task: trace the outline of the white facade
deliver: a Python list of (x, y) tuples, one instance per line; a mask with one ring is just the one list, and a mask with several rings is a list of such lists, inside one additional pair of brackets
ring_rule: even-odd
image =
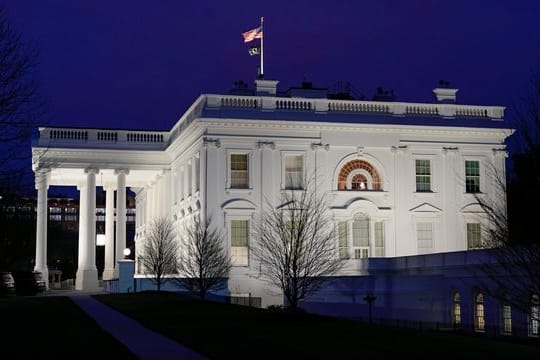
[[(152, 220), (159, 217), (169, 217), (179, 227), (193, 214), (200, 213), (205, 217), (211, 216), (215, 225), (222, 228), (234, 263), (229, 280), (229, 293), (263, 297), (263, 305), (280, 301), (280, 297), (272, 297), (259, 277), (258, 268), (250, 259), (251, 221), (268, 198), (275, 203), (284, 189), (301, 186), (309, 175), (315, 175), (317, 191), (328, 196), (336, 225), (336, 237), (345, 266), (340, 275), (363, 275), (363, 257), (392, 257), (465, 250), (482, 244), (479, 229), (488, 225), (475, 201), (475, 196), (497, 199), (494, 171), (504, 175), (505, 153), (504, 139), (512, 133), (503, 120), (504, 107), (459, 105), (451, 103), (418, 103), (339, 100), (279, 97), (261, 92), (256, 96), (201, 95), (169, 132), (147, 132), (118, 130), (40, 128), (40, 137), (33, 149), (38, 194), (45, 198), (47, 185), (79, 185), (81, 189), (81, 220), (79, 268), (82, 277), (80, 289), (94, 286), (95, 254), (89, 245), (95, 234), (85, 226), (92, 223), (95, 186), (107, 186), (107, 196), (111, 189), (123, 189), (117, 193), (119, 203), (125, 203), (125, 187), (131, 187), (136, 193), (136, 245), (138, 258), (145, 236), (145, 230)], [(41, 270), (46, 261), (46, 227), (40, 219), (38, 206), (36, 269)], [(235, 234), (248, 233), (248, 246), (233, 246), (231, 226), (235, 226)], [(117, 226), (117, 255), (125, 244), (125, 227)], [(275, 88), (276, 82), (258, 80), (259, 89)], [(125, 224), (125, 214), (115, 220)], [(114, 269), (106, 269), (108, 276), (114, 276)], [(116, 262), (105, 259), (109, 267)]]

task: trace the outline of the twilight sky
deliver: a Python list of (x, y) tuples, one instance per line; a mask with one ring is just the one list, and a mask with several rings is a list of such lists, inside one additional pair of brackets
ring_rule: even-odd
[(267, 79), (280, 80), (280, 89), (298, 85), (305, 78), (320, 87), (330, 86), (338, 81), (348, 81), (367, 98), (371, 98), (378, 86), (394, 89), (399, 100), (432, 101), (432, 90), (440, 79), (445, 79), (458, 89), (458, 103), (513, 106), (520, 96), (527, 95), (531, 73), (540, 74), (540, 0), (456, 0), (448, 1), (412, 0), (344, 1), (340, 0), (276, 1), (105, 0), (16, 0), (3, 2), (9, 20), (25, 39), (34, 43), (42, 52), (37, 74), (43, 94), (48, 101), (48, 122), (54, 126), (154, 129), (169, 129), (200, 93), (226, 93), (235, 81), (241, 79), (251, 84), (255, 78), (259, 57), (248, 55), (241, 33), (258, 25), (260, 16), (265, 16), (265, 74)]

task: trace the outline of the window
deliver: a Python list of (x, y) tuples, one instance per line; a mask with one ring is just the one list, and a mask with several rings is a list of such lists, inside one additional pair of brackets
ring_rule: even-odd
[(430, 160), (417, 159), (415, 168), (416, 176), (416, 192), (431, 192), (431, 164)]
[(468, 248), (469, 250), (482, 248), (481, 237), (481, 224), (479, 223), (467, 223), (467, 242)]
[(383, 190), (382, 185), (383, 183), (381, 177), (375, 168), (369, 163), (363, 160), (355, 159), (357, 160), (351, 160), (341, 167), (338, 177), (337, 190), (374, 190), (378, 191)]
[(231, 154), (230, 159), (230, 188), (238, 188), (240, 189), (249, 187), (248, 158), (248, 154)]
[(531, 303), (530, 314), (528, 315), (529, 321), (528, 320), (529, 326), (529, 336), (534, 337), (539, 337), (540, 315), (540, 301), (538, 295), (533, 295), (531, 298)]
[(421, 222), (423, 223), (417, 223), (417, 234), (418, 250), (419, 254), (431, 253), (433, 244), (433, 223), (427, 223)]
[(194, 159), (194, 166), (195, 184), (195, 191), (199, 191), (200, 189), (200, 161), (199, 154), (197, 154), (197, 155)]
[(485, 328), (484, 302), (484, 297), (482, 293), (478, 293), (475, 298), (475, 321), (474, 325), (475, 327), (475, 331), (480, 332), (484, 332)]
[(340, 259), (347, 259), (349, 258), (348, 251), (348, 223), (346, 222), (339, 222), (338, 225), (338, 241), (339, 255)]
[(188, 197), (192, 195), (192, 164), (191, 159), (189, 162), (188, 160), (186, 171), (186, 182), (187, 190), (186, 194)]
[(501, 333), (505, 335), (511, 335), (512, 333), (512, 315), (511, 306), (507, 304), (506, 304), (502, 306), (502, 319)]
[(231, 220), (231, 264), (234, 266), (248, 266), (248, 256), (249, 234), (249, 227), (248, 220)]
[(378, 257), (384, 257), (384, 241), (385, 243), (384, 234), (384, 224), (381, 220), (380, 222), (375, 222), (374, 226), (375, 226), (374, 230), (375, 234), (375, 256)]
[(480, 193), (480, 178), (479, 161), (465, 161), (465, 177), (466, 193)]
[(354, 258), (358, 259), (369, 258), (369, 219), (365, 218), (363, 219), (353, 220), (353, 240)]
[(179, 198), (181, 201), (184, 200), (185, 189), (184, 188), (185, 184), (184, 171), (185, 171), (183, 166), (182, 166), (179, 171), (178, 184)]
[(366, 177), (362, 174), (357, 174), (352, 177), (351, 182), (351, 190), (367, 190), (368, 188), (368, 181)]
[(289, 155), (285, 157), (285, 189), (303, 189), (304, 157), (301, 155)]
[(459, 292), (455, 292), (453, 296), (453, 320), (454, 328), (459, 328), (461, 325), (461, 311), (460, 296)]

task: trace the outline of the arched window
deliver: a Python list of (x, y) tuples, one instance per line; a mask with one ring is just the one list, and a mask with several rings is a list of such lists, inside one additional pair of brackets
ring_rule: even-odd
[(366, 161), (357, 159), (358, 160), (352, 160), (343, 165), (339, 173), (337, 186), (338, 190), (354, 190), (358, 191), (367, 190), (382, 190), (382, 184), (380, 175), (372, 165)]
[(459, 292), (455, 292), (453, 296), (453, 323), (455, 328), (459, 328), (461, 325), (461, 306), (460, 301), (461, 303)]
[(482, 293), (478, 293), (475, 298), (475, 331), (480, 332), (484, 332), (485, 328), (485, 323), (484, 302), (484, 296)]
[(531, 298), (531, 303), (530, 314), (528, 315), (529, 319), (528, 324), (529, 322), (529, 336), (534, 337), (539, 337), (540, 317), (540, 300), (539, 296), (535, 294)]

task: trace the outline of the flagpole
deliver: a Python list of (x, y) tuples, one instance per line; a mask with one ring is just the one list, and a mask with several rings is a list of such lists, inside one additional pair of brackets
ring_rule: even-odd
[(263, 47), (264, 41), (264, 37), (263, 22), (264, 18), (262, 16), (261, 18), (261, 35), (262, 33), (261, 42), (261, 47), (260, 66), (260, 75), (261, 79), (264, 79), (264, 45)]

